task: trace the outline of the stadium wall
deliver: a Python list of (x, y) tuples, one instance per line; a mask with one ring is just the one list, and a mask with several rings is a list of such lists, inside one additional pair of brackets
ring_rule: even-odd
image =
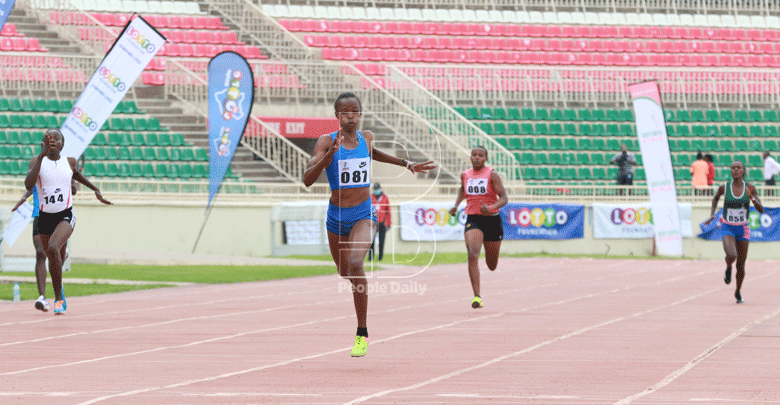
[[(77, 224), (72, 239), (72, 256), (77, 263), (81, 258), (97, 260), (120, 256), (137, 255), (139, 261), (145, 261), (156, 253), (187, 254), (191, 252), (204, 218), (204, 206), (175, 206), (152, 205), (112, 206), (85, 205), (76, 207)], [(195, 253), (206, 255), (262, 257), (271, 255), (271, 240), (270, 207), (240, 206), (217, 206), (211, 213)], [(593, 254), (613, 256), (649, 256), (652, 252), (652, 241), (648, 239), (623, 240), (611, 239), (593, 239), (593, 226), (589, 207), (586, 211), (584, 238), (564, 241), (542, 240), (504, 241), (501, 253), (510, 254), (535, 253), (564, 254)], [(464, 242), (458, 241), (419, 244), (400, 240), (398, 233), (398, 206), (393, 208), (394, 225), (387, 234), (385, 253), (389, 259), (392, 253), (441, 252), (465, 252)], [(719, 241), (705, 241), (694, 237), (684, 239), (684, 250), (687, 258), (722, 259), (724, 254)], [(4, 245), (6, 256), (35, 256), (30, 240), (31, 230), (29, 225), (13, 248)], [(752, 243), (749, 254), (749, 259), (779, 259), (780, 253), (773, 243)], [(709, 207), (693, 207), (692, 223), (695, 228), (708, 217)]]

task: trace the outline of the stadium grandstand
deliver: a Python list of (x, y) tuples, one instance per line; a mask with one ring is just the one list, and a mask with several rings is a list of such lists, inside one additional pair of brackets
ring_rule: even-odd
[(635, 155), (639, 150), (627, 84), (648, 80), (659, 81), (680, 201), (708, 204), (708, 197), (694, 195), (690, 186), (690, 163), (698, 151), (714, 154), (718, 182), (728, 176), (728, 165), (735, 160), (746, 162), (748, 178), (762, 189), (761, 151), (780, 151), (777, 135), (780, 128), (780, 7), (771, 1), (635, 0), (508, 0), (499, 2), (416, 0), (381, 2), (211, 0), (207, 1), (174, 1), (18, 0), (0, 36), (0, 70), (4, 88), (0, 104), (0, 172), (8, 200), (20, 191), (26, 164), (46, 128), (59, 124), (123, 25), (138, 13), (170, 40), (149, 65), (85, 153), (85, 172), (106, 193), (116, 193), (122, 201), (204, 201), (208, 188), (206, 73), (209, 58), (228, 49), (247, 57), (255, 74), (256, 89), (254, 111), (221, 194), (223, 201), (258, 201), (322, 199), (328, 188), (323, 181), (306, 190), (301, 179), (318, 133), (304, 138), (285, 137), (279, 129), (260, 117), (332, 118), (332, 99), (345, 90), (358, 94), (364, 103), (363, 127), (377, 132), (380, 147), (413, 160), (435, 160), (441, 167), (436, 173), (382, 181), (389, 195), (416, 196), (425, 192), (449, 201), (456, 191), (458, 174), (467, 167), (470, 147), (483, 144), (490, 152), (490, 163), (501, 175), (512, 199), (536, 198), (562, 202), (647, 201), (644, 171), (639, 165), (631, 194), (615, 191), (616, 167), (608, 162), (624, 142)]

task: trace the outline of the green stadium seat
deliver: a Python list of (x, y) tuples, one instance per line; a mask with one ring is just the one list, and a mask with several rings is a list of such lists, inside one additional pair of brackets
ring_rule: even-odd
[(692, 121), (689, 111), (685, 110), (678, 110), (676, 111), (677, 121), (685, 122), (689, 122)]
[(606, 150), (610, 150), (615, 151), (619, 150), (621, 142), (616, 139), (608, 139), (606, 142)]
[(14, 145), (9, 147), (9, 155), (10, 159), (14, 160), (18, 160), (22, 159), (22, 154), (21, 149), (18, 145)]
[(119, 174), (118, 172), (118, 177), (126, 178), (131, 176), (131, 172), (130, 165), (127, 163), (120, 163), (119, 165), (118, 163)]
[(733, 161), (740, 161), (744, 164), (747, 165), (747, 158), (745, 155), (741, 154), (736, 154), (734, 155), (733, 156)]
[(112, 160), (110, 161), (119, 160), (119, 157), (118, 152), (116, 147), (112, 147), (110, 146), (108, 147), (104, 147), (106, 160)]
[(776, 127), (774, 126), (765, 126), (764, 129), (764, 135), (768, 137), (777, 137), (778, 135), (778, 131)]
[(752, 137), (761, 137), (765, 136), (763, 129), (763, 126), (753, 125), (749, 127), (749, 135)]
[(521, 111), (521, 115), (523, 120), (528, 120), (530, 121), (535, 120), (535, 113), (533, 109), (529, 108), (523, 108)]
[(535, 116), (536, 120), (550, 120), (549, 116), (548, 111), (547, 109), (536, 109), (535, 112)]
[(580, 151), (581, 150), (593, 150), (593, 146), (591, 140), (588, 138), (580, 138), (578, 142)]
[(579, 110), (578, 111), (578, 116), (580, 120), (587, 121), (592, 121), (593, 119), (592, 115), (591, 114), (591, 110), (585, 109), (581, 109)]
[(501, 122), (499, 122), (493, 124), (494, 130), (494, 134), (497, 135), (506, 135), (507, 133), (507, 129), (505, 123)]
[(563, 150), (564, 148), (563, 140), (560, 138), (554, 138), (550, 139), (550, 149), (555, 150)]
[(489, 135), (493, 135), (494, 133), (493, 126), (490, 122), (479, 123), (479, 128), (484, 132)]
[(555, 121), (561, 121), (565, 120), (563, 110), (559, 109), (550, 109), (549, 112), (549, 119)]
[(734, 120), (740, 122), (748, 122), (749, 120), (749, 116), (747, 111), (745, 110), (736, 110), (732, 113), (734, 113)]
[(591, 128), (590, 124), (589, 124), (582, 123), (578, 125), (578, 131), (579, 135), (591, 136)]
[(463, 107), (459, 107), (457, 106), (453, 108), (457, 113), (464, 117), (466, 117), (466, 109)]
[[(763, 151), (763, 143), (759, 140), (750, 140), (749, 143), (749, 150), (757, 152), (762, 151)], [(763, 163), (760, 164), (763, 166)]]
[(692, 110), (691, 109), (690, 114), (691, 121), (696, 122), (706, 122), (706, 119), (703, 111), (701, 110)]
[(667, 122), (668, 123), (677, 121), (676, 115), (674, 110), (664, 110), (664, 114), (665, 122)]
[(725, 125), (720, 127), (721, 135), (725, 137), (734, 137), (735, 135), (734, 131), (734, 127), (727, 125)]
[[(780, 121), (780, 119), (778, 119), (778, 115), (776, 111), (772, 110), (765, 110), (764, 113), (764, 120), (770, 122), (776, 122)], [(2, 111), (2, 107), (0, 107), (0, 111)]]
[(608, 161), (610, 160), (605, 160), (605, 157), (603, 153), (592, 153), (590, 156), (592, 165), (604, 165), (610, 162)]
[[(112, 118), (110, 121), (110, 129), (114, 131), (124, 131), (124, 120), (121, 118)], [(106, 121), (109, 122), (109, 120)]]
[(636, 168), (635, 173), (634, 179), (639, 180), (646, 180), (645, 169), (643, 168)]
[(56, 116), (50, 115), (44, 117), (45, 121), (44, 127), (42, 128), (60, 128), (61, 126)]
[(117, 164), (115, 163), (107, 163), (106, 166), (106, 176), (109, 177), (119, 177), (119, 169)]
[(720, 137), (721, 135), (720, 131), (718, 126), (714, 125), (708, 125), (705, 127), (705, 131), (706, 135), (704, 136), (713, 137)]
[[(31, 115), (25, 115), (21, 117), (21, 128), (32, 128), (36, 127), (34, 121), (34, 117)], [(45, 123), (44, 126), (45, 128)]]
[(207, 165), (194, 165), (193, 169), (193, 174), (197, 177), (201, 178), (205, 178), (209, 177), (209, 170)]
[(533, 129), (533, 124), (526, 122), (525, 122), (520, 125), (520, 135), (532, 135), (534, 130)]
[(559, 136), (564, 135), (564, 132), (562, 124), (558, 123), (550, 123), (548, 126), (550, 136), (551, 135)]
[(520, 127), (518, 123), (516, 122), (509, 122), (507, 125), (507, 134), (510, 135), (520, 135), (521, 133)]
[(106, 160), (107, 158), (106, 150), (104, 148), (100, 147), (96, 147), (95, 150), (95, 155), (94, 159), (97, 160)]
[(642, 165), (643, 164), (643, 160), (642, 155), (638, 155), (640, 154), (636, 155), (635, 156), (636, 160), (638, 165)]
[(703, 140), (699, 139), (693, 139), (691, 142), (691, 150), (694, 151), (702, 151), (705, 149), (705, 145)]
[(111, 132), (113, 133), (109, 133), (108, 138), (108, 145), (115, 146), (120, 146), (121, 142), (122, 142), (122, 138), (119, 133)]
[(118, 154), (119, 156), (119, 160), (132, 160), (130, 149), (127, 147), (122, 146), (122, 147), (117, 148)]
[(9, 110), (15, 112), (21, 112), (22, 110), (22, 105), (19, 99), (18, 99), (12, 98), (14, 99), (10, 99), (10, 106)]
[(494, 139), (497, 143), (505, 148), (509, 149), (509, 142), (507, 138), (503, 137), (495, 137)]
[(168, 168), (168, 177), (171, 178), (177, 178), (181, 177), (180, 174), (180, 165), (176, 164), (171, 164)]
[(705, 114), (706, 121), (711, 122), (719, 122), (720, 120), (720, 115), (717, 110), (707, 110), (706, 109)]
[(552, 176), (551, 177), (550, 169), (546, 167), (542, 167), (537, 169), (537, 179), (540, 180), (550, 180)]
[(125, 109), (125, 103), (122, 101), (120, 101), (115, 108), (112, 113), (113, 114), (123, 114), (128, 113)]
[(691, 180), (691, 173), (689, 168), (679, 168), (681, 169), (676, 169), (675, 178), (678, 180), (684, 180), (688, 181)]
[[(733, 163), (733, 159), (732, 155), (724, 154), (725, 155), (720, 155), (718, 159), (720, 165), (729, 167)], [(729, 173), (728, 177), (722, 177), (722, 179), (727, 179), (731, 177)]]
[(178, 148), (172, 148), (168, 150), (169, 156), (169, 160), (174, 161), (180, 161), (181, 159), (181, 150)]
[(102, 162), (96, 162), (94, 168), (95, 166), (95, 176), (100, 177), (106, 177), (107, 175), (107, 170), (106, 165)]
[(124, 100), (124, 110), (126, 114), (145, 114), (146, 112), (147, 111), (141, 110), (139, 110), (135, 101), (130, 100), (126, 100), (125, 102)]
[(621, 109), (620, 112), (621, 120), (627, 122), (631, 122), (635, 121), (633, 111), (629, 109)]
[[(92, 162), (86, 162), (83, 167), (82, 172), (83, 175), (87, 177), (91, 177), (95, 175), (96, 170), (95, 169), (95, 164)], [(86, 154), (86, 149), (85, 151), (85, 156)]]
[(492, 120), (493, 118), (493, 109), (491, 108), (480, 108), (479, 111), (479, 119), (486, 120)]
[(29, 99), (22, 99), (21, 102), (21, 110), (25, 112), (32, 112), (36, 109), (35, 108), (33, 101)]
[(516, 136), (514, 137), (509, 138), (509, 141), (510, 149), (515, 150), (521, 150), (523, 149), (522, 138)]
[(635, 136), (634, 130), (632, 125), (628, 124), (624, 124), (620, 125), (620, 135), (623, 136)]
[(70, 113), (73, 108), (73, 102), (70, 100), (61, 100), (60, 103), (60, 108), (59, 112), (65, 114)]
[(578, 121), (578, 119), (576, 111), (572, 109), (566, 109), (563, 111), (564, 119), (563, 117), (564, 120), (573, 121)]
[(131, 160), (142, 160), (144, 159), (143, 150), (139, 147), (132, 147), (131, 149), (130, 147)]
[(679, 157), (677, 159), (678, 165), (688, 167), (691, 165), (691, 156), (687, 154), (682, 154), (677, 156)]
[(143, 160), (152, 161), (157, 160), (157, 156), (156, 153), (155, 148), (151, 148), (147, 147), (148, 148), (143, 148)]
[(4, 112), (6, 111), (10, 111), (10, 104), (9, 100), (4, 98), (0, 98), (0, 111)]
[(669, 137), (673, 137), (676, 136), (675, 128), (676, 127), (670, 124), (667, 124), (666, 127), (667, 134)]
[(750, 169), (749, 172), (748, 181), (753, 182), (763, 182), (763, 173), (762, 169)]
[(534, 156), (534, 164), (540, 165), (544, 165), (548, 164), (548, 155), (545, 153), (535, 153)]
[(0, 115), (0, 127), (5, 128), (17, 128), (21, 127), (21, 119), (18, 115), (13, 115), (9, 117)]
[(734, 143), (735, 151), (739, 152), (743, 152), (750, 151), (750, 149), (747, 141), (742, 139), (739, 139), (734, 141)]
[(706, 128), (702, 125), (693, 125), (691, 128), (691, 133), (693, 136), (700, 137), (706, 137), (707, 135)]
[(132, 137), (132, 144), (135, 146), (145, 146), (146, 144), (146, 138), (143, 133), (134, 133)]
[(747, 165), (750, 167), (763, 167), (764, 165), (763, 161), (761, 156), (754, 154), (748, 156), (748, 160)]
[(620, 113), (618, 110), (614, 109), (608, 109), (606, 112), (606, 121), (621, 121)]
[(578, 173), (577, 178), (580, 180), (592, 180), (593, 176), (590, 168), (586, 167), (581, 167), (579, 168), (578, 169)]
[(554, 167), (550, 169), (551, 175), (551, 179), (554, 180), (564, 180), (564, 172), (563, 168), (559, 167)]
[(166, 164), (159, 163), (155, 165), (154, 176), (155, 177), (159, 178), (168, 177), (168, 167)]
[(719, 142), (716, 140), (706, 140), (705, 142), (706, 150), (713, 152), (719, 152), (721, 151)]
[(20, 134), (16, 131), (10, 131), (7, 133), (8, 139), (8, 143), (12, 145), (18, 145), (22, 143)]
[(577, 140), (574, 138), (565, 138), (564, 141), (564, 146), (566, 150), (576, 150), (578, 149)]
[(48, 108), (46, 100), (42, 99), (36, 99), (33, 103), (33, 111), (40, 112), (48, 112)]
[(620, 136), (620, 130), (618, 124), (607, 124), (605, 130), (605, 135), (610, 136)]
[(120, 141), (120, 145), (123, 146), (131, 146), (132, 144), (132, 137), (130, 133), (124, 132), (126, 133), (119, 133)]
[(496, 107), (493, 111), (493, 119), (498, 120), (507, 120), (507, 113), (505, 109), (500, 107)]
[(10, 144), (9, 143), (8, 136), (5, 131), (0, 131), (0, 145)]
[(526, 167), (522, 168), (522, 175), (524, 180), (536, 180), (538, 176), (538, 174), (535, 167)]
[(549, 164), (554, 165), (562, 165), (563, 163), (562, 155), (559, 153), (549, 153), (548, 156)]
[[(148, 129), (148, 122), (146, 119), (142, 118), (138, 118), (134, 121), (135, 129), (135, 130), (142, 131), (147, 131)], [(132, 119), (128, 119), (131, 121), (132, 123)]]
[(21, 148), (22, 158), (27, 161), (29, 161), (34, 156), (32, 148), (29, 146), (22, 146)]
[(523, 119), (520, 110), (517, 108), (509, 108), (507, 111), (507, 116), (508, 120), (517, 121), (519, 121)]
[(592, 164), (590, 156), (592, 156), (588, 153), (577, 153), (576, 158), (578, 164), (583, 165), (590, 165)]
[(747, 113), (749, 113), (748, 121), (753, 122), (763, 122), (764, 120), (761, 111), (755, 110), (751, 110)]
[(189, 164), (182, 164), (180, 167), (180, 177), (183, 178), (192, 178), (194, 173), (193, 165)]
[(729, 110), (721, 110), (720, 113), (720, 120), (723, 121), (727, 122), (731, 122), (735, 121), (734, 118), (733, 111)]
[(591, 111), (591, 117), (593, 121), (605, 121), (607, 120), (606, 115), (606, 111), (601, 109), (595, 109)]
[(152, 178), (156, 176), (154, 168), (152, 164), (147, 163), (142, 165), (143, 177), (148, 178)]
[(198, 161), (207, 161), (209, 160), (208, 155), (206, 149), (198, 148), (195, 152), (195, 160)]
[(533, 153), (529, 152), (525, 152), (520, 154), (520, 158), (519, 162), (524, 165), (530, 165), (535, 163)]
[(194, 161), (195, 157), (193, 149), (189, 148), (185, 148), (181, 150), (181, 160), (184, 161)]
[(678, 136), (689, 137), (690, 135), (690, 128), (686, 125), (677, 125), (675, 128), (674, 133)]
[(100, 132), (98, 132), (93, 139), (91, 143), (92, 144), (98, 146), (104, 146), (108, 144), (107, 140), (104, 133)]
[(567, 123), (563, 125), (563, 131), (565, 135), (573, 135), (571, 136), (577, 135), (577, 130), (575, 124), (571, 123)]
[(731, 168), (721, 168), (716, 171), (716, 175), (717, 183), (722, 183), (721, 179), (722, 180), (724, 181), (731, 178), (730, 169)]
[(534, 134), (537, 135), (549, 135), (549, 130), (546, 123), (536, 123), (534, 127)]
[(778, 143), (774, 140), (764, 140), (763, 145), (764, 143), (764, 149), (771, 152), (778, 151)]
[(45, 111), (48, 112), (56, 113), (60, 112), (60, 104), (58, 100), (56, 99), (50, 99), (46, 101), (46, 107)]
[(594, 167), (592, 171), (592, 176), (594, 180), (608, 180), (608, 178), (606, 170), (602, 167)]
[(602, 138), (597, 138), (592, 141), (593, 147), (595, 150), (599, 150), (603, 151), (607, 150), (606, 143), (604, 139)]
[(480, 118), (479, 115), (479, 110), (475, 107), (467, 107), (466, 110), (466, 118), (470, 120), (476, 120)]
[(596, 136), (605, 136), (606, 132), (605, 128), (603, 124), (593, 124), (591, 128), (591, 135)]
[(534, 149), (537, 150), (548, 150), (549, 146), (547, 138), (540, 137), (535, 139), (534, 145)]
[(170, 160), (169, 153), (167, 148), (157, 148), (156, 151), (157, 156), (157, 160), (162, 161), (166, 161)]

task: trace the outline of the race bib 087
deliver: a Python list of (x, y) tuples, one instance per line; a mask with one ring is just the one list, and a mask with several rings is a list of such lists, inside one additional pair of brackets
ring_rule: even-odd
[(364, 158), (360, 158), (348, 159), (339, 161), (339, 186), (368, 186), (370, 183), (370, 158), (366, 157)]

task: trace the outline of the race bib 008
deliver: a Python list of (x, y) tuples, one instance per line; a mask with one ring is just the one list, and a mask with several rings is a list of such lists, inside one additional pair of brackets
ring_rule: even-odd
[(487, 194), (488, 179), (481, 178), (483, 179), (468, 179), (466, 185), (466, 195), (483, 195)]

